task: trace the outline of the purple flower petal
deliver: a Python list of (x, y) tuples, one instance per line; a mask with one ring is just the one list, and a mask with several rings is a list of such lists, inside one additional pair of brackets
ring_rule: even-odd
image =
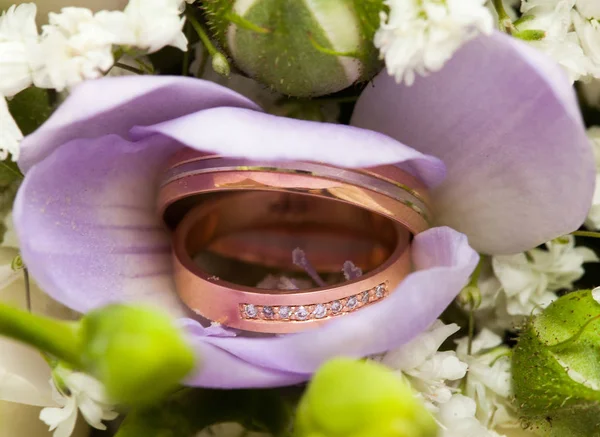
[[(306, 379), (325, 361), (336, 356), (360, 357), (378, 353), (400, 346), (428, 327), (441, 313), (464, 286), (478, 261), (478, 255), (468, 246), (466, 237), (449, 228), (434, 228), (418, 235), (413, 242), (413, 261), (417, 271), (409, 275), (400, 285), (393, 294), (380, 303), (334, 321), (321, 328), (298, 334), (264, 338), (258, 338), (199, 336), (199, 331), (191, 332), (194, 344), (211, 345), (217, 349), (206, 349), (203, 357), (204, 367), (196, 376), (187, 382), (193, 385), (220, 387), (231, 387), (274, 386), (291, 384)], [(272, 379), (267, 379), (263, 372), (270, 372)], [(215, 350), (222, 350), (223, 354), (216, 354)]]
[(174, 139), (194, 149), (213, 152), (226, 156), (245, 157), (253, 159), (286, 160), (306, 160), (323, 162), (345, 167), (363, 167), (396, 163), (402, 168), (418, 177), (430, 186), (438, 185), (445, 176), (445, 167), (439, 159), (425, 155), (401, 144), (389, 137), (378, 133), (349, 126), (305, 121), (275, 116), (242, 108), (223, 108), (206, 110), (151, 126), (132, 128), (132, 137), (137, 140), (157, 133)]
[(438, 223), (448, 225), (466, 234), (473, 248), (486, 253), (510, 253), (524, 250), (576, 229), (584, 221), (593, 195), (595, 174), (594, 161), (573, 91), (560, 67), (551, 60), (524, 43), (496, 32), (492, 37), (481, 37), (469, 43), (439, 72), (417, 80), (411, 88), (398, 84), (384, 72), (364, 91), (356, 106), (352, 124), (384, 133), (422, 152), (441, 158), (448, 167), (448, 178), (432, 195)]
[(171, 273), (170, 239), (156, 213), (156, 178), (159, 167), (179, 146), (160, 137), (154, 137), (139, 143), (132, 143), (113, 135), (91, 140), (87, 139), (74, 140), (62, 146), (30, 169), (18, 193), (13, 212), (16, 231), (20, 241), (22, 256), (32, 275), (43, 290), (57, 300), (81, 312), (115, 301), (149, 301), (170, 309), (175, 314), (183, 314), (174, 286)]
[(162, 76), (126, 76), (85, 82), (75, 88), (67, 99), (41, 128), (25, 138), (21, 144), (20, 167), (25, 173), (33, 165), (48, 156), (54, 149), (71, 140), (81, 138), (93, 138), (109, 134), (115, 134), (126, 138), (130, 128), (135, 125), (150, 125), (205, 109), (220, 106), (242, 107), (261, 110), (256, 104), (229, 89), (211, 82), (190, 78)]

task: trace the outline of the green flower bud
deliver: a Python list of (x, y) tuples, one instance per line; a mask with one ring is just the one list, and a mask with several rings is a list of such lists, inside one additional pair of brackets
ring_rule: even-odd
[(560, 437), (597, 435), (600, 428), (600, 306), (589, 289), (565, 295), (554, 302), (540, 314), (531, 318), (525, 327), (514, 350), (512, 362), (515, 402), (524, 422), (532, 425), (543, 435)]
[(229, 77), (230, 73), (230, 67), (228, 62), (226, 58), (223, 54), (217, 52), (213, 55), (212, 60), (212, 67), (215, 72), (223, 76)]
[(82, 348), (82, 363), (84, 368), (103, 382), (110, 398), (121, 403), (141, 405), (154, 403), (172, 391), (178, 384), (194, 367), (194, 354), (182, 337), (180, 330), (175, 327), (169, 317), (153, 309), (120, 305), (111, 305), (89, 313), (81, 321), (80, 333)]
[(348, 359), (335, 359), (325, 364), (315, 375), (299, 404), (296, 418), (295, 437), (432, 437), (437, 435), (437, 426), (432, 416), (414, 395), (409, 385), (387, 368), (373, 361), (356, 361)]
[(177, 389), (181, 380), (193, 369), (195, 358), (192, 350), (185, 341), (181, 332), (169, 317), (154, 309), (121, 305), (110, 305), (88, 313), (78, 322), (67, 322), (37, 315), (0, 303), (0, 334), (28, 344), (47, 354), (51, 359), (64, 364), (75, 371), (84, 371), (102, 382), (111, 401), (116, 404), (126, 404), (132, 406), (143, 406), (154, 403)]
[(303, 97), (324, 95), (338, 91), (358, 82), (370, 79), (379, 69), (378, 53), (372, 42), (380, 21), (379, 14), (384, 8), (383, 0), (321, 0), (306, 2), (291, 0), (207, 0), (203, 2), (209, 27), (219, 42), (226, 48), (238, 67), (250, 76), (284, 94)]

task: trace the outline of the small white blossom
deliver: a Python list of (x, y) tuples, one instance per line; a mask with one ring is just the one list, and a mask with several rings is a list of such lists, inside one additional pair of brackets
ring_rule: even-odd
[[(493, 275), (481, 278), (479, 284), (482, 295), (482, 321), (489, 327), (509, 328), (520, 322), (524, 316), (528, 316), (550, 304), (557, 296), (555, 292), (562, 289), (569, 289), (584, 274), (583, 263), (598, 261), (598, 257), (590, 248), (574, 246), (574, 236), (565, 236), (546, 243), (546, 250), (536, 248), (521, 254), (493, 257), (491, 261)], [(489, 311), (493, 311), (495, 319), (489, 315)]]
[(474, 400), (463, 395), (456, 394), (446, 403), (440, 406), (440, 410), (437, 415), (441, 430), (442, 431), (440, 437), (501, 437), (497, 433), (483, 426), (475, 417), (476, 411), (476, 404)]
[(486, 0), (447, 0), (442, 2), (435, 0), (387, 0), (386, 3), (389, 7), (389, 14), (382, 13), (380, 27), (375, 36), (374, 42), (385, 61), (389, 74), (395, 76), (397, 82), (403, 82), (409, 85), (413, 84), (416, 75), (426, 75), (431, 72), (439, 71), (458, 49), (465, 43), (480, 33), (490, 34), (494, 27), (492, 14), (486, 6)]
[(518, 26), (518, 30), (540, 30), (545, 32), (544, 38), (538, 41), (530, 41), (531, 45), (546, 53), (564, 68), (572, 81), (588, 77), (593, 69), (593, 64), (584, 52), (578, 35), (575, 31), (572, 20), (572, 14), (575, 4), (575, 0), (525, 0), (522, 4), (521, 11), (524, 15), (533, 19), (525, 20)]
[(43, 26), (42, 37), (34, 63), (34, 84), (39, 87), (46, 88), (53, 88), (60, 91), (87, 79), (93, 79), (101, 77), (113, 64), (112, 46), (114, 42), (114, 36), (104, 29), (91, 11), (84, 8), (64, 8), (60, 14), (50, 13), (48, 25)]
[(593, 289), (591, 295), (592, 293), (592, 297), (596, 302), (600, 303), (600, 287), (597, 287)]
[(583, 17), (578, 9), (574, 9), (571, 14), (575, 30), (577, 33), (581, 46), (591, 65), (589, 74), (593, 77), (600, 78), (600, 22), (597, 20), (600, 19), (600, 15), (597, 17)]
[(422, 333), (410, 342), (397, 349), (388, 352), (381, 358), (381, 362), (389, 367), (402, 372), (430, 410), (435, 411), (438, 405), (449, 401), (456, 390), (447, 385), (447, 381), (455, 381), (464, 377), (468, 366), (459, 360), (454, 351), (437, 352), (439, 348), (448, 337), (458, 331), (459, 327), (455, 324), (446, 325), (438, 320), (426, 331)]
[(462, 361), (468, 364), (468, 373), (463, 393), (475, 401), (477, 406), (476, 418), (489, 428), (517, 426), (519, 421), (515, 416), (509, 400), (511, 393), (511, 363), (509, 354), (510, 350), (507, 346), (503, 345), (501, 337), (484, 328), (472, 341), (471, 354), (468, 353), (468, 345), (469, 341), (467, 337), (457, 340), (456, 356)]
[[(49, 407), (43, 409), (40, 414), (40, 419), (49, 426), (51, 431), (55, 430), (54, 437), (69, 437), (74, 430), (79, 410), (88, 424), (97, 429), (105, 430), (106, 426), (101, 421), (115, 419), (118, 415), (108, 401), (102, 384), (94, 378), (83, 373), (73, 372), (61, 367), (54, 369), (55, 378), (51, 380), (54, 400), (61, 408)], [(55, 379), (60, 382), (55, 383)]]
[(32, 3), (26, 3), (18, 6), (14, 5), (0, 16), (0, 96), (11, 97), (32, 84), (31, 53), (38, 41), (38, 33), (35, 21), (36, 11), (36, 5)]
[(596, 185), (591, 207), (585, 222), (585, 226), (591, 229), (596, 230), (600, 229), (600, 126), (594, 126), (588, 130), (588, 136), (591, 141), (595, 159), (596, 167)]
[(119, 45), (136, 47), (151, 53), (157, 51), (166, 46), (173, 46), (182, 50), (187, 51), (187, 39), (182, 31), (185, 19), (181, 17), (181, 8), (182, 2), (177, 0), (130, 0), (124, 11), (101, 11), (96, 15), (104, 28), (114, 35), (115, 43)]
[(4, 97), (0, 96), (0, 160), (5, 160), (10, 152), (14, 161), (18, 159), (20, 147), (20, 142), (23, 137), (23, 135), (9, 111), (8, 105)]

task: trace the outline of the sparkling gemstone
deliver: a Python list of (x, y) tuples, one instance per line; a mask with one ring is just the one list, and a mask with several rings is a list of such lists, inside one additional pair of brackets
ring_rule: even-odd
[(274, 314), (274, 312), (273, 307), (269, 306), (264, 306), (262, 311), (265, 318), (272, 318)]
[(327, 312), (325, 305), (321, 304), (317, 304), (313, 313), (314, 314), (316, 318), (322, 318), (326, 316)]
[(369, 299), (369, 292), (367, 291), (363, 291), (361, 295), (361, 302), (364, 303), (368, 303)]
[(342, 309), (342, 305), (340, 301), (334, 301), (333, 303), (332, 301), (331, 308), (332, 312), (336, 313), (341, 311)]
[(296, 311), (296, 318), (300, 320), (304, 320), (308, 317), (309, 313), (308, 312), (304, 306), (300, 306)]
[(353, 309), (357, 306), (358, 302), (356, 296), (353, 296), (349, 298), (346, 304), (346, 305), (349, 309)]
[(279, 314), (282, 318), (286, 319), (289, 318), (290, 314), (291, 314), (291, 310), (289, 306), (281, 306), (279, 309)]
[(385, 288), (383, 284), (381, 284), (376, 287), (376, 291), (375, 295), (377, 299), (381, 299), (384, 295)]
[(246, 316), (250, 318), (255, 318), (257, 315), (257, 311), (256, 307), (252, 304), (246, 304), (244, 307), (244, 311)]

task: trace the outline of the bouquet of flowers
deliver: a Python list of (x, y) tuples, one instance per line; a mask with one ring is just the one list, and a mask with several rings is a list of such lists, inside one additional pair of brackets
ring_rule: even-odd
[(600, 174), (600, 0), (41, 0), (37, 3), (0, 1), (0, 393), (0, 436), (235, 437), (600, 437), (600, 257), (600, 189), (595, 187)]

